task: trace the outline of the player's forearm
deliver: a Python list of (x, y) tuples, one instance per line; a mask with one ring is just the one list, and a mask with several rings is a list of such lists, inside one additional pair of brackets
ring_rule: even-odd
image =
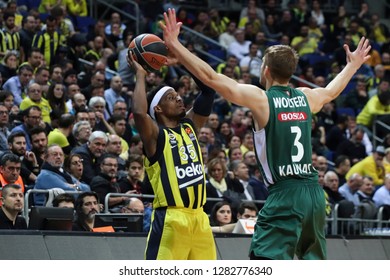
[(351, 79), (358, 69), (357, 67), (351, 64), (349, 62), (342, 71), (325, 87), (328, 91), (328, 93), (332, 100), (336, 98), (345, 88), (350, 81)]
[(168, 47), (173, 51), (173, 52), (182, 65), (187, 68), (189, 72), (190, 72), (206, 85), (210, 86), (211, 77), (215, 73), (213, 69), (205, 62), (198, 57), (193, 54), (189, 51), (178, 41)]
[(139, 115), (146, 115), (147, 113), (147, 101), (146, 97), (145, 80), (145, 76), (143, 73), (137, 72), (136, 75), (136, 83), (133, 95), (133, 102), (132, 111), (134, 115), (134, 116)]

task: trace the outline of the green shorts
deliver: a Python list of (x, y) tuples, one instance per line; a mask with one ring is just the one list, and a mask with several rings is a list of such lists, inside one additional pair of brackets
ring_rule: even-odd
[(269, 188), (269, 195), (264, 206), (259, 213), (250, 249), (250, 253), (257, 257), (272, 259), (283, 260), (293, 259), (295, 254), (300, 259), (326, 259), (325, 218), (325, 201), (324, 192), (321, 186), (316, 183), (309, 182), (302, 180), (283, 182)]

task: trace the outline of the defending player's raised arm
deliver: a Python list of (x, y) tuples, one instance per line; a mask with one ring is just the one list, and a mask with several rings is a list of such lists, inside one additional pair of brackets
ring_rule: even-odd
[(157, 125), (148, 114), (147, 111), (148, 106), (147, 102), (145, 84), (146, 71), (134, 60), (130, 54), (127, 58), (129, 66), (133, 68), (136, 73), (136, 83), (133, 96), (133, 100), (132, 111), (134, 118), (135, 126), (139, 133), (144, 146), (145, 151), (147, 156), (150, 157), (154, 155), (156, 151), (158, 134), (158, 127)]
[(206, 85), (213, 89), (226, 99), (236, 104), (250, 108), (253, 106), (253, 99), (247, 97), (257, 96), (260, 90), (259, 88), (249, 85), (242, 85), (224, 75), (216, 73), (208, 64), (193, 54), (188, 50), (179, 42), (178, 37), (182, 23), (176, 21), (175, 9), (167, 9), (169, 10), (164, 15), (164, 22), (160, 22), (160, 27), (162, 28), (164, 36), (164, 40), (169, 50), (179, 61), (183, 65), (195, 76)]
[(316, 113), (316, 112), (320, 111), (324, 104), (328, 103), (333, 100), (342, 92), (358, 69), (370, 58), (369, 52), (371, 48), (370, 44), (368, 39), (362, 37), (355, 51), (351, 52), (348, 45), (343, 46), (346, 52), (347, 64), (341, 72), (324, 88), (317, 88), (313, 89), (305, 88), (300, 88), (306, 95), (309, 101), (312, 112)]

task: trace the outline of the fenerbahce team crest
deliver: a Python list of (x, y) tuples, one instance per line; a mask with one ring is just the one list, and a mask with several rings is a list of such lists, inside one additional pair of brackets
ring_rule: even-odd
[[(177, 148), (180, 156), (180, 163), (175, 164), (175, 172), (177, 177), (179, 189), (197, 185), (199, 184), (203, 184), (204, 179), (203, 172), (203, 167), (193, 144), (196, 140), (195, 136), (190, 128), (186, 128), (185, 130), (190, 139), (191, 139), (192, 143), (178, 147), (178, 143), (176, 138), (174, 134), (169, 133), (169, 140), (172, 151)], [(186, 162), (184, 164), (181, 162)]]

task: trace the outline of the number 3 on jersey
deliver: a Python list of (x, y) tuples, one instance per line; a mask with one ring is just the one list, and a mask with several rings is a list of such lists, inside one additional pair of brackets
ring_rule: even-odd
[(298, 162), (303, 158), (304, 154), (304, 148), (301, 142), (299, 142), (300, 139), (302, 135), (301, 129), (297, 126), (292, 126), (291, 129), (291, 133), (296, 134), (294, 141), (294, 145), (297, 149), (297, 153), (296, 155), (292, 155), (292, 161), (294, 162)]

